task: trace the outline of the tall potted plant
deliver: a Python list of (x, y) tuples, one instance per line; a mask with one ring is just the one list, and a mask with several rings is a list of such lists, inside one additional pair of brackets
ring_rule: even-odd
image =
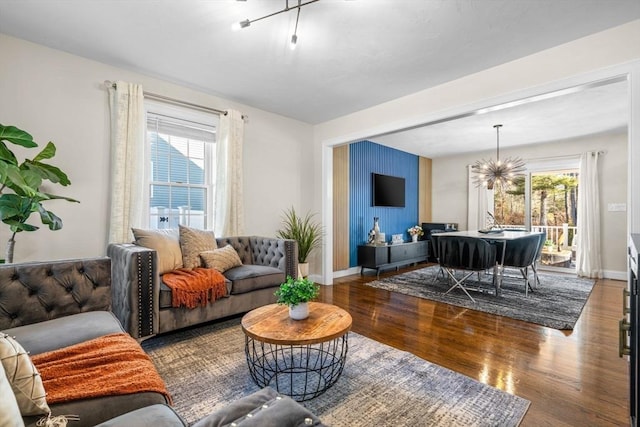
[(308, 258), (309, 254), (316, 248), (321, 246), (323, 232), (322, 227), (318, 222), (314, 221), (315, 214), (307, 212), (303, 217), (298, 215), (293, 207), (292, 207), (285, 212), (283, 220), (283, 228), (277, 231), (276, 235), (280, 238), (287, 239), (291, 239), (297, 241), (298, 247), (298, 261), (301, 274), (305, 278), (309, 271)]
[(12, 264), (16, 234), (25, 231), (34, 231), (40, 228), (27, 222), (33, 213), (38, 213), (43, 224), (48, 226), (50, 230), (58, 230), (62, 228), (62, 220), (52, 212), (45, 209), (42, 203), (49, 200), (60, 199), (78, 203), (78, 201), (67, 197), (57, 196), (40, 190), (44, 180), (67, 187), (71, 183), (65, 173), (55, 166), (45, 163), (45, 160), (53, 158), (56, 152), (56, 147), (51, 141), (32, 159), (25, 159), (21, 163), (7, 145), (9, 143), (29, 149), (38, 147), (30, 134), (14, 126), (5, 126), (0, 123), (0, 220), (9, 226), (11, 233), (6, 249), (6, 262)]

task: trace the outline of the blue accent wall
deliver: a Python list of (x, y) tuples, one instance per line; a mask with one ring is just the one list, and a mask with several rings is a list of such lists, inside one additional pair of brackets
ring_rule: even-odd
[[(393, 234), (402, 234), (405, 241), (410, 240), (406, 229), (418, 223), (418, 194), (419, 160), (418, 156), (384, 146), (368, 141), (363, 141), (350, 144), (349, 163), (349, 190), (350, 194), (349, 213), (349, 223), (350, 267), (357, 267), (357, 246), (367, 242), (368, 234), (373, 226), (373, 217), (379, 217), (380, 232), (384, 232), (389, 243)], [(405, 207), (372, 207), (372, 173), (377, 173), (405, 178)]]

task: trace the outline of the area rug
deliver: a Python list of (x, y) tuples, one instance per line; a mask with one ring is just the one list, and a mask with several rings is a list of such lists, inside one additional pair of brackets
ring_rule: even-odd
[[(329, 426), (415, 426), (419, 425), (440, 426), (518, 426), (529, 407), (530, 402), (414, 356), (354, 333), (349, 333), (349, 349), (343, 373), (334, 386), (320, 396), (302, 403)], [(228, 320), (154, 338), (144, 341), (142, 346), (152, 359), (172, 396), (175, 410), (190, 423), (199, 419), (237, 399), (259, 390), (250, 378), (244, 352), (244, 336), (239, 325), (239, 318)]]
[[(501, 296), (496, 298), (492, 283), (479, 284), (473, 279), (468, 280), (469, 288), (481, 288), (481, 292), (469, 292), (476, 302), (472, 302), (459, 287), (445, 295), (450, 285), (440, 272), (437, 265), (366, 283), (366, 285), (378, 288), (502, 316), (508, 317), (562, 330), (573, 329), (591, 292), (595, 282), (593, 279), (579, 278), (574, 275), (539, 273), (540, 285), (525, 298), (524, 280), (515, 276), (506, 275), (503, 281)], [(434, 278), (437, 274), (437, 279), (434, 284)]]

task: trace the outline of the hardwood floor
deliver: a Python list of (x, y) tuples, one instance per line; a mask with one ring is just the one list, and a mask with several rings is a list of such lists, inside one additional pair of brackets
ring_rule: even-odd
[[(320, 301), (332, 303), (349, 311), (353, 318), (353, 331), (383, 343), (412, 353), (422, 358), (531, 401), (531, 405), (520, 426), (629, 426), (628, 407), (628, 361), (618, 356), (618, 321), (622, 316), (622, 289), (627, 285), (624, 281), (598, 280), (573, 331), (561, 331), (532, 324), (369, 287), (365, 283), (375, 279), (375, 275), (360, 276), (356, 275), (336, 279), (334, 286), (322, 286)], [(379, 277), (389, 277), (397, 272), (382, 273)]]

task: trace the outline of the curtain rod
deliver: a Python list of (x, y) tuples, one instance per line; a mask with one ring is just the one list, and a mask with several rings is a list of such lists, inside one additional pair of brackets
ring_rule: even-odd
[[(200, 105), (180, 100), (162, 95), (151, 93), (143, 90), (143, 94), (145, 98), (162, 101), (176, 105), (181, 106), (185, 106), (203, 111), (209, 112), (213, 112), (218, 114), (227, 115), (227, 111), (205, 106)], [(105, 80), (104, 84), (108, 87), (117, 88), (116, 82)], [(248, 116), (242, 114), (242, 119), (244, 120), (248, 119)]]
[[(556, 156), (545, 157), (535, 158), (530, 158), (525, 161), (525, 163), (527, 162), (542, 161), (547, 161), (565, 159), (573, 159), (580, 158), (581, 154), (582, 153), (579, 153), (575, 154), (571, 154)], [(585, 152), (589, 152), (593, 153), (597, 152), (599, 155), (603, 155), (607, 152), (603, 150), (588, 150)]]

